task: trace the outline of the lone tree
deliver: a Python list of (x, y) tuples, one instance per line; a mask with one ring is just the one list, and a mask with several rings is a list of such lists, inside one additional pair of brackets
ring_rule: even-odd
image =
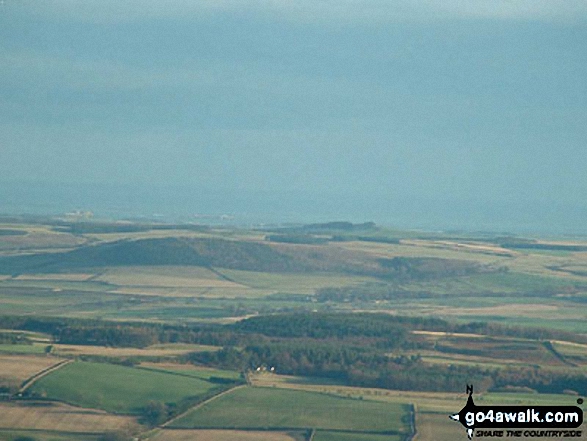
[(166, 405), (160, 402), (156, 401), (150, 401), (144, 408), (142, 414), (142, 421), (152, 427), (157, 426), (165, 422), (168, 417), (168, 410)]

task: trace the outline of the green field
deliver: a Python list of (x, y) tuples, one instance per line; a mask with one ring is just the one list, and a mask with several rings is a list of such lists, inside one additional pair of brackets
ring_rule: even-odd
[(409, 430), (406, 425), (408, 408), (403, 405), (345, 398), (310, 392), (268, 388), (247, 387), (236, 390), (193, 410), (172, 424), (173, 428), (223, 428), (246, 429), (288, 429), (309, 428), (363, 432), (405, 433)]
[[(27, 235), (3, 236), (0, 283), (1, 314), (40, 319), (47, 317), (112, 320), (119, 323), (156, 322), (166, 325), (191, 327), (225, 325), (243, 318), (290, 312), (372, 312), (442, 318), (457, 325), (474, 321), (572, 331), (576, 336), (555, 335), (538, 339), (434, 334), (422, 335), (423, 346), (381, 349), (381, 355), (412, 356), (439, 372), (453, 365), (493, 370), (505, 368), (580, 375), (587, 369), (587, 345), (573, 344), (584, 334), (587, 317), (587, 253), (526, 248), (503, 250), (494, 236), (391, 231), (375, 228), (367, 232), (301, 231), (325, 239), (320, 245), (271, 243), (265, 239), (267, 232), (206, 228), (202, 231), (184, 229), (156, 230), (144, 225), (98, 225), (76, 223), (69, 226), (76, 234), (53, 232), (54, 226), (5, 224), (3, 230), (24, 231)], [(314, 441), (400, 441), (409, 431), (409, 406), (414, 403), (418, 410), (418, 441), (443, 441), (463, 435), (460, 427), (445, 417), (463, 405), (460, 394), (385, 390), (350, 386), (372, 383), (317, 378), (325, 374), (318, 370), (315, 377), (257, 376), (252, 387), (239, 388), (197, 406), (172, 424), (176, 429), (236, 429), (250, 434), (254, 429), (304, 433), (315, 428)], [(176, 350), (221, 349), (185, 343), (169, 345), (165, 339), (145, 349), (97, 346), (90, 340), (56, 355), (84, 358), (47, 375), (30, 388), (35, 396), (118, 413), (137, 415), (151, 401), (182, 406), (205, 399), (240, 381), (239, 364), (191, 358), (214, 367), (203, 368), (185, 364), (186, 356)], [(515, 404), (575, 404), (576, 396), (509, 393), (476, 395), (476, 403)], [(42, 354), (49, 341), (59, 341), (58, 332), (32, 344), (0, 344), (0, 358)], [(127, 361), (133, 358), (144, 363), (136, 368), (96, 362), (107, 360)], [(56, 429), (54, 433), (37, 432), (35, 439), (70, 439)], [(256, 337), (233, 344), (242, 354)], [(327, 339), (316, 342), (326, 346), (336, 341)], [(4, 430), (0, 439), (16, 437)], [(332, 235), (342, 235), (344, 240), (328, 240)], [(583, 237), (576, 244), (587, 246)]]
[(137, 413), (152, 400), (164, 403), (178, 403), (186, 399), (202, 396), (208, 392), (215, 386), (211, 383), (197, 378), (192, 378), (168, 373), (108, 364), (84, 362), (76, 362), (68, 365), (39, 380), (32, 388), (32, 392), (38, 395), (83, 407), (96, 408), (118, 413)]
[(20, 439), (39, 441), (99, 441), (102, 437), (99, 435), (95, 435), (85, 434), (81, 439), (80, 434), (62, 433), (56, 431), (22, 430), (0, 430), (0, 441), (17, 441)]
[(240, 284), (245, 285), (251, 288), (262, 289), (302, 294), (313, 294), (317, 289), (327, 287), (339, 287), (358, 284), (376, 280), (366, 277), (348, 276), (337, 274), (286, 274), (246, 271), (227, 269), (217, 269), (217, 271), (226, 277)]
[(167, 367), (163, 367), (159, 368), (154, 365), (143, 368), (146, 369), (176, 374), (208, 381), (215, 378), (220, 379), (235, 380), (235, 381), (239, 380), (241, 375), (239, 372), (208, 368), (197, 368), (192, 369), (188, 368), (184, 369)]
[(0, 344), (0, 354), (43, 354), (47, 345), (43, 344), (42, 345), (36, 344)]
[(387, 434), (385, 435), (362, 433), (352, 432), (354, 433), (330, 431), (317, 431), (312, 441), (403, 441), (405, 436), (397, 435), (391, 435)]

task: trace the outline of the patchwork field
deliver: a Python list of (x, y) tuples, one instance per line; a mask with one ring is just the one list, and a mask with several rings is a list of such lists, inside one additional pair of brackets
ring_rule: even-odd
[(18, 382), (19, 384), (36, 374), (61, 362), (63, 359), (50, 356), (14, 355), (2, 354), (0, 357), (0, 378), (4, 378)]
[(33, 385), (32, 390), (34, 394), (84, 407), (100, 409), (117, 413), (137, 413), (152, 400), (164, 403), (178, 403), (183, 400), (202, 396), (215, 387), (212, 383), (200, 379), (143, 369), (100, 363), (74, 362), (44, 377)]
[(47, 344), (2, 344), (0, 347), (0, 354), (34, 354), (39, 355), (44, 353), (47, 346)]
[(518, 363), (549, 366), (565, 366), (566, 364), (558, 358), (541, 342), (529, 340), (509, 338), (503, 338), (478, 336), (474, 337), (467, 337), (455, 335), (441, 337), (435, 341), (435, 351), (445, 354), (459, 354), (467, 356), (480, 357), (476, 360), (484, 359), (489, 362), (502, 360), (504, 361)]
[(157, 432), (154, 436), (149, 438), (150, 441), (242, 441), (300, 441), (300, 438), (293, 437), (287, 433), (276, 431), (248, 431), (226, 430), (181, 430), (165, 429)]
[(211, 346), (182, 344), (156, 345), (144, 348), (119, 348), (99, 346), (54, 344), (52, 353), (56, 355), (67, 357), (84, 355), (92, 355), (117, 358), (120, 357), (172, 357), (192, 352), (203, 351), (213, 351), (221, 348)]
[[(334, 384), (328, 384), (327, 379), (311, 378), (263, 373), (251, 375), (250, 379), (253, 385), (270, 389), (279, 388), (295, 390), (318, 392), (326, 394), (357, 399), (363, 398), (372, 401), (380, 401), (401, 404), (414, 404), (418, 411), (423, 411), (437, 413), (450, 413), (460, 409), (466, 402), (468, 396), (464, 393), (432, 392), (400, 391), (374, 388), (353, 387)], [(529, 404), (544, 405), (576, 405), (577, 396), (570, 394), (551, 394), (512, 392), (488, 392), (475, 394), (475, 404), (487, 404), (506, 405)]]
[(135, 419), (130, 417), (109, 414), (100, 411), (75, 407), (60, 403), (32, 402), (24, 403), (0, 403), (0, 429), (41, 430), (59, 432), (92, 433), (103, 433), (107, 431), (116, 431), (120, 430), (131, 431), (136, 431), (139, 427)]
[(190, 364), (168, 363), (152, 363), (147, 362), (141, 363), (140, 367), (147, 369), (153, 369), (159, 371), (187, 376), (204, 380), (209, 380), (212, 378), (218, 378), (234, 380), (238, 380), (241, 375), (239, 372), (216, 369), (197, 366)]
[[(462, 425), (451, 420), (448, 415), (444, 413), (424, 412), (418, 412), (416, 418), (417, 433), (413, 441), (451, 441), (461, 439), (466, 439), (466, 434)], [(457, 412), (461, 408), (457, 408), (454, 412)]]
[[(87, 318), (115, 321), (112, 331), (127, 322), (158, 327), (153, 336), (169, 325), (174, 331), (157, 341), (195, 341), (168, 338), (171, 333), (259, 316), (295, 311), (308, 313), (381, 312), (401, 315), (443, 318), (454, 325), (474, 321), (514, 326), (538, 327), (572, 332), (577, 342), (587, 331), (587, 242), (578, 239), (542, 240), (491, 237), (460, 237), (442, 233), (400, 232), (364, 226), (341, 231), (328, 231), (329, 226), (294, 227), (291, 233), (191, 226), (159, 230), (163, 225), (74, 222), (59, 221), (51, 225), (2, 225), (0, 231), (0, 303), (1, 315), (36, 319), (57, 318), (73, 328)], [(104, 429), (131, 429), (149, 401), (182, 408), (204, 400), (163, 429), (150, 432), (154, 441), (305, 441), (312, 429), (314, 441), (402, 441), (410, 431), (411, 405), (416, 405), (417, 441), (451, 441), (465, 436), (461, 426), (447, 418), (465, 403), (465, 394), (403, 391), (345, 386), (342, 379), (367, 377), (349, 384), (385, 385), (368, 379), (378, 377), (375, 357), (357, 363), (334, 380), (263, 373), (248, 376), (251, 384), (206, 400), (241, 379), (238, 371), (288, 346), (278, 337), (261, 333), (227, 338), (217, 328), (202, 341), (220, 345), (156, 344), (143, 349), (97, 346), (93, 336), (83, 345), (58, 344), (61, 325), (46, 330), (29, 323), (24, 328), (52, 334), (16, 341), (7, 329), (0, 344), (0, 379), (12, 388), (61, 360), (57, 357), (123, 363), (143, 361), (138, 368), (78, 360), (44, 376), (31, 387), (30, 407), (16, 402), (0, 404), (0, 440), (32, 435), (36, 440), (72, 440), (97, 441)], [(362, 349), (380, 351), (380, 356), (407, 356), (407, 367), (414, 360), (437, 372), (467, 368), (497, 370), (508, 366), (538, 377), (543, 372), (580, 376), (587, 367), (587, 345), (567, 342), (563, 333), (529, 339), (488, 336), (417, 331), (426, 345), (397, 347), (382, 339), (381, 346), (371, 345), (372, 334), (349, 336), (347, 345), (336, 332), (323, 339), (293, 336), (282, 359), (293, 366), (289, 372), (304, 372), (306, 360), (317, 375), (328, 375), (343, 366), (335, 347), (341, 344), (349, 358), (362, 356)], [(575, 404), (577, 396), (565, 395), (478, 393), (476, 403), (515, 404)], [(198, 367), (184, 363), (189, 352), (200, 352), (191, 359), (230, 370)], [(258, 358), (240, 359), (259, 340)], [(314, 343), (317, 350), (296, 358), (295, 345), (311, 350)], [(320, 371), (322, 350), (329, 370)], [(214, 352), (226, 343), (233, 351)], [(54, 347), (50, 356), (43, 355), (49, 343)], [(104, 411), (128, 414), (124, 418)], [(33, 400), (42, 396), (45, 406)]]
[(246, 429), (304, 429), (311, 428), (360, 432), (406, 433), (408, 429), (406, 425), (407, 407), (403, 405), (351, 399), (301, 391), (277, 389), (245, 387), (224, 395), (190, 412), (172, 423), (171, 428), (223, 428)]
[[(442, 413), (425, 412), (421, 412), (417, 414), (416, 422), (417, 426), (417, 434), (413, 441), (451, 441), (461, 439), (467, 439), (465, 431), (462, 425), (449, 419), (447, 415)], [(537, 437), (527, 438), (520, 438), (544, 441), (552, 441), (559, 438), (547, 437)], [(581, 430), (584, 434), (587, 429), (587, 424), (584, 424), (576, 430)], [(474, 437), (473, 439), (486, 439), (482, 438)]]
[(223, 269), (217, 271), (229, 279), (251, 288), (267, 290), (273, 292), (278, 292), (304, 294), (314, 294), (317, 289), (328, 287), (340, 287), (375, 281), (376, 279), (367, 277), (349, 276), (334, 274), (329, 275), (325, 274), (289, 274), (269, 273)]
[(243, 287), (243, 286), (222, 278), (217, 274), (209, 269), (201, 267), (191, 266), (192, 267), (184, 266), (156, 267), (150, 266), (130, 266), (121, 268), (108, 268), (100, 273), (97, 279), (117, 286), (154, 287), (171, 287), (200, 288)]
[(552, 342), (554, 349), (562, 355), (568, 362), (581, 366), (587, 366), (587, 345), (583, 344), (574, 343), (568, 342), (555, 341)]
[(406, 437), (398, 435), (388, 435), (390, 434), (383, 435), (360, 433), (354, 433), (330, 431), (324, 431), (318, 430), (315, 434), (312, 441), (403, 441)]

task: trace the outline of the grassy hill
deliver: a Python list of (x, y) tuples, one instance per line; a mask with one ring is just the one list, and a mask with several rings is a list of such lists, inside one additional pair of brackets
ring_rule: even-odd
[(273, 244), (241, 240), (229, 240), (214, 238), (195, 238), (169, 237), (107, 242), (80, 247), (70, 251), (4, 257), (0, 258), (0, 274), (16, 275), (26, 273), (70, 272), (88, 268), (127, 266), (196, 266), (271, 273), (335, 273), (376, 277), (385, 279), (422, 280), (473, 274), (490, 271), (491, 269), (473, 262), (455, 259), (410, 257), (380, 258), (356, 251), (342, 250), (335, 247), (295, 244)]

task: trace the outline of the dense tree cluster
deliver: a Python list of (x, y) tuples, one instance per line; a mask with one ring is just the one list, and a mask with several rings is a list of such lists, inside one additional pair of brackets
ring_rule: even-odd
[(0, 344), (32, 344), (32, 341), (25, 335), (21, 333), (7, 332), (0, 332)]
[(405, 349), (431, 349), (431, 340), (410, 331), (419, 330), (482, 334), (488, 336), (508, 336), (535, 339), (558, 339), (584, 341), (585, 336), (550, 330), (508, 327), (480, 322), (457, 324), (434, 318), (393, 316), (386, 314), (358, 313), (290, 313), (255, 317), (230, 325), (171, 325), (148, 323), (120, 323), (81, 319), (0, 317), (0, 329), (20, 329), (51, 334), (56, 342), (63, 343), (142, 347), (157, 343), (180, 342), (222, 346), (222, 350), (195, 353), (185, 357), (191, 362), (244, 371), (262, 366), (274, 366), (279, 373), (333, 378), (350, 385), (412, 390), (461, 391), (464, 384), (475, 383), (477, 390), (513, 388), (528, 388), (542, 392), (560, 392), (571, 390), (584, 394), (587, 390), (587, 378), (571, 371), (530, 368), (486, 368), (474, 366), (428, 364), (416, 355), (409, 356), (401, 355)]

